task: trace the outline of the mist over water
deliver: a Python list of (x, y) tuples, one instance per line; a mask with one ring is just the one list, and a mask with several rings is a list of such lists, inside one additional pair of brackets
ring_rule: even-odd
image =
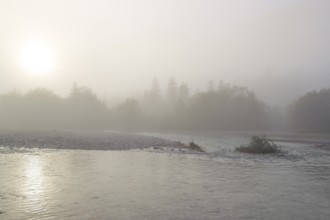
[[(182, 133), (163, 133), (162, 137), (185, 140), (192, 138), (208, 150), (209, 155), (185, 153), (177, 151), (152, 149), (132, 151), (103, 151), (19, 149), (0, 148), (0, 158), (1, 162), (0, 177), (7, 181), (0, 181), (0, 195), (1, 217), (5, 219), (51, 219), (55, 218), (66, 219), (156, 219), (244, 219), (248, 218), (259, 219), (310, 219), (315, 217), (319, 219), (327, 219), (329, 215), (329, 151), (315, 148), (305, 144), (292, 144), (285, 147), (288, 153), (285, 157), (258, 155), (250, 155), (233, 153), (234, 146), (245, 141), (246, 137), (235, 134), (206, 133), (202, 134)], [(123, 138), (120, 141), (123, 146), (128, 139)], [(91, 138), (89, 134), (85, 132), (86, 137)], [(162, 134), (152, 134), (158, 136)]]
[(30, 91), (25, 94), (15, 91), (0, 96), (0, 129), (7, 129), (88, 129), (133, 130), (137, 131), (148, 130), (241, 130), (253, 130), (297, 132), (326, 133), (330, 131), (330, 119), (329, 115), (330, 109), (328, 103), (330, 96), (330, 89), (323, 89), (309, 92), (294, 100), (284, 109), (268, 105), (258, 97), (248, 88), (228, 84), (221, 81), (216, 84), (211, 80), (207, 89), (193, 92), (187, 84), (178, 82), (173, 78), (169, 78), (166, 89), (161, 89), (157, 79), (153, 80), (150, 87), (146, 89), (143, 95), (137, 95), (123, 99), (118, 103), (110, 106), (99, 98), (89, 87), (73, 84), (68, 97), (60, 97), (52, 91), (45, 88), (38, 88)]
[(0, 219), (329, 219), (330, 195), (330, 42), (330, 0), (220, 0), (112, 0), (66, 0), (48, 1), (0, 0)]

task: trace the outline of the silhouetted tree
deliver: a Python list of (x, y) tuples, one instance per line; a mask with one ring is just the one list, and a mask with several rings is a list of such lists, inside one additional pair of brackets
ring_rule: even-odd
[(80, 105), (82, 107), (94, 107), (92, 108), (99, 107), (104, 107), (104, 105), (97, 97), (92, 91), (91, 89), (85, 86), (78, 86), (75, 84), (73, 84), (68, 100), (76, 105)]
[(6, 125), (7, 128), (43, 128), (45, 127), (52, 128), (56, 127), (60, 124), (61, 118), (57, 116), (62, 112), (63, 103), (61, 98), (56, 95), (51, 91), (43, 88), (40, 88), (29, 91), (26, 95), (22, 95), (16, 92), (14, 92), (1, 96), (0, 117), (3, 125)]
[(292, 124), (295, 129), (300, 131), (317, 132), (330, 132), (330, 89), (321, 89), (323, 90), (309, 92), (303, 96), (293, 103), (291, 105), (289, 108), (289, 117)]
[(138, 102), (136, 99), (130, 98), (128, 99), (117, 107), (118, 114), (118, 123), (119, 127), (128, 128), (138, 128), (138, 124), (142, 117), (141, 112), (139, 108)]
[(69, 121), (68, 125), (72, 124), (75, 127), (87, 128), (89, 127), (93, 128), (94, 127), (102, 127), (106, 126), (108, 117), (108, 110), (105, 104), (99, 100), (97, 96), (96, 96), (91, 89), (85, 86), (78, 86), (74, 83), (71, 90), (70, 95), (67, 100), (68, 123)]
[(155, 77), (152, 82), (151, 91), (150, 90), (152, 100), (159, 100), (160, 96), (160, 86), (158, 81)]
[(26, 119), (28, 123), (34, 126), (41, 127), (57, 127), (61, 120), (60, 114), (63, 113), (63, 103), (61, 98), (57, 96), (54, 92), (44, 88), (38, 88), (28, 92), (25, 96), (25, 110), (28, 117)]
[(177, 84), (174, 78), (170, 78), (168, 82), (167, 89), (167, 94), (169, 101), (170, 101), (174, 103), (175, 99), (176, 101), (177, 96), (177, 92), (178, 88), (177, 89)]
[(192, 101), (190, 114), (191, 120), (195, 127), (199, 127), (202, 129), (261, 129), (264, 125), (264, 120), (265, 112), (263, 103), (256, 99), (254, 94), (245, 88), (241, 87), (231, 86), (223, 84), (217, 91), (200, 92), (195, 94)]
[[(183, 83), (178, 86), (174, 78), (172, 78), (168, 81), (167, 90), (167, 99), (161, 99), (160, 87), (157, 79), (153, 79), (151, 87), (144, 98), (140, 100), (134, 99), (128, 99), (111, 110), (102, 102), (98, 98), (94, 92), (88, 87), (73, 85), (68, 98), (62, 98), (56, 95), (51, 91), (46, 89), (40, 88), (33, 90), (24, 95), (15, 92), (0, 96), (0, 126), (5, 127), (5, 125), (19, 128), (28, 127), (67, 128), (128, 128), (177, 129), (260, 129), (264, 128), (265, 110), (265, 105), (257, 99), (253, 92), (243, 87), (233, 86), (220, 82), (216, 90), (212, 82), (207, 91), (199, 91), (190, 97), (188, 86)], [(299, 110), (295, 117), (305, 117)], [(324, 113), (319, 111), (318, 114), (330, 118)], [(306, 109), (310, 109), (309, 104), (306, 104)], [(326, 106), (321, 107), (329, 112)]]
[(24, 106), (24, 98), (22, 94), (16, 91), (12, 91), (12, 92), (0, 96), (0, 127), (3, 128), (14, 128), (19, 127), (25, 117), (24, 110), (23, 112)]
[(161, 98), (160, 86), (158, 81), (155, 77), (152, 81), (151, 88), (148, 90), (146, 90), (144, 95), (146, 100), (151, 103), (154, 104), (159, 102)]
[(179, 88), (179, 98), (183, 99), (182, 100), (182, 101), (187, 102), (190, 97), (190, 92), (188, 86), (186, 84), (182, 83)]
[(211, 80), (210, 82), (209, 80), (208, 89), (209, 92), (214, 92), (215, 90), (214, 86), (214, 82)]

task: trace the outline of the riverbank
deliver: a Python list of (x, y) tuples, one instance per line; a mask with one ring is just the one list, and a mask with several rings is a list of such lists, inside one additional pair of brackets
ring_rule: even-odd
[(70, 149), (93, 150), (124, 150), (148, 148), (155, 147), (155, 148), (164, 147), (180, 147), (179, 142), (167, 140), (160, 138), (143, 135), (106, 131), (82, 131), (60, 130), (50, 130), (40, 131), (36, 130), (28, 131), (6, 131), (2, 130), (0, 133), (0, 146), (12, 148), (29, 148), (52, 149)]

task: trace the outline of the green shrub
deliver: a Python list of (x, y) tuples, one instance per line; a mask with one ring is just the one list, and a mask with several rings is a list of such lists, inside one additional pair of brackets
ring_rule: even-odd
[(276, 153), (280, 153), (282, 152), (279, 146), (274, 143), (270, 140), (265, 137), (267, 136), (253, 136), (250, 138), (250, 142), (246, 145), (242, 145), (234, 150), (245, 153), (260, 154)]

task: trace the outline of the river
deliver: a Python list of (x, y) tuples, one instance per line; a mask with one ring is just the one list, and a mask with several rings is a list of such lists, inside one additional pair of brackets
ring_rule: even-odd
[(283, 149), (287, 152), (285, 156), (265, 155), (249, 155), (235, 152), (234, 147), (247, 141), (247, 135), (216, 134), (218, 135), (171, 132), (167, 133), (148, 133), (148, 135), (187, 142), (193, 140), (204, 147), (206, 154), (177, 151), (173, 149), (164, 150), (154, 149), (136, 149), (120, 151), (78, 150), (0, 147), (0, 219), (300, 219), (321, 219), (328, 220), (330, 216), (330, 150), (322, 148), (317, 148), (307, 143), (283, 143)]

